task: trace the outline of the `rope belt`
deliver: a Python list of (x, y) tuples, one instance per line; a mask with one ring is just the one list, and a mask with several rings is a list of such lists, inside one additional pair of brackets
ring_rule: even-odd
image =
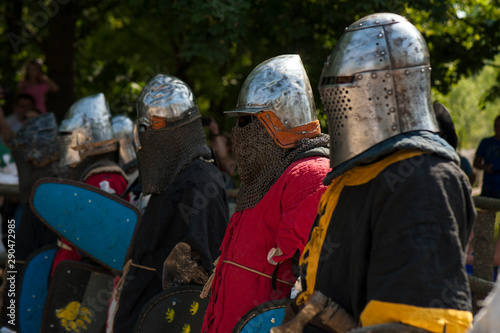
[[(210, 291), (211, 287), (215, 274), (216, 269), (218, 264), (219, 258), (214, 261), (214, 265), (215, 267), (212, 274), (206, 283), (204, 287), (200, 296), (202, 299), (208, 296), (208, 294)], [(261, 276), (266, 277), (272, 280), (274, 278), (273, 277), (264, 273), (260, 272), (256, 270), (242, 265), (228, 260), (224, 260), (221, 262), (229, 264), (253, 273), (257, 274)], [(295, 284), (278, 278), (276, 278), (276, 281), (280, 282), (287, 285), (292, 286)]]
[[(268, 277), (266, 278), (272, 279), (272, 276), (266, 274), (253, 269), (236, 263), (228, 260), (223, 260), (224, 263), (230, 264), (245, 270), (252, 272), (261, 276)], [(276, 281), (286, 284), (286, 285), (293, 286), (294, 284), (287, 281), (282, 280), (278, 278), (276, 278)]]
[(140, 264), (136, 264), (132, 262), (131, 261), (130, 265), (136, 267), (147, 270), (152, 271), (156, 271), (156, 269), (145, 266), (139, 265)]
[(157, 271), (153, 268), (152, 268), (133, 263), (131, 258), (129, 259), (122, 269), (122, 275), (119, 281), (113, 291), (112, 296), (117, 302), (118, 302), (127, 276), (131, 266), (151, 271)]

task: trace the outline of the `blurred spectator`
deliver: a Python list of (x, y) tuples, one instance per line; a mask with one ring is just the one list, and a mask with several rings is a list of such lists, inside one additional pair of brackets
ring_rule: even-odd
[(460, 163), (461, 169), (465, 172), (469, 179), (471, 186), (475, 186), (474, 185), (476, 179), (476, 175), (472, 167), (467, 158), (461, 155), (459, 155), (460, 157)]
[[(433, 104), (433, 108), (435, 113), (439, 128), (439, 135), (444, 139), (456, 150), (458, 146), (458, 136), (457, 136), (454, 124), (448, 109), (442, 104), (438, 102)], [(468, 160), (463, 156), (459, 154), (460, 160), (460, 167), (468, 177), (469, 181), (471, 185), (474, 183), (476, 176)]]
[(211, 146), (216, 153), (217, 158), (219, 166), (219, 168), (222, 172), (226, 172), (231, 176), (235, 173), (236, 167), (236, 161), (232, 158), (231, 153), (231, 145), (232, 147), (231, 139), (228, 135), (224, 134), (219, 134), (214, 137), (212, 141)]
[(203, 127), (207, 128), (209, 132), (208, 135), (209, 139), (211, 139), (215, 136), (219, 135), (219, 128), (218, 124), (213, 117), (207, 118), (209, 117), (202, 117), (202, 123)]
[(34, 99), (31, 95), (27, 94), (20, 94), (17, 98), (14, 107), (14, 112), (5, 118), (11, 129), (14, 133), (20, 130), (20, 129), (26, 121), (28, 119), (35, 117), (41, 113), (41, 111), (35, 108), (35, 103)]
[[(476, 169), (484, 170), (481, 196), (483, 196), (500, 199), (500, 116), (497, 116), (494, 121), (494, 136), (482, 139), (477, 149), (473, 165)], [(497, 267), (500, 265), (500, 231), (495, 228), (496, 237), (493, 263), (495, 270), (494, 278), (496, 278)], [(474, 264), (473, 247), (472, 248), (473, 233), (470, 238), (469, 247), (466, 260), (468, 273), (471, 274), (470, 266)]]
[(45, 75), (43, 73), (41, 61), (37, 60), (31, 60), (26, 65), (24, 69), (23, 78), (19, 83), (18, 88), (20, 94), (28, 94), (34, 97), (35, 102), (35, 106), (42, 114), (46, 113), (45, 96), (48, 92), (55, 92), (59, 90), (58, 85)]
[(481, 141), (477, 150), (473, 165), (476, 168), (484, 171), (482, 189), (481, 195), (483, 196), (500, 199), (500, 116), (497, 116), (494, 121), (494, 129), (495, 135), (491, 137), (485, 138)]

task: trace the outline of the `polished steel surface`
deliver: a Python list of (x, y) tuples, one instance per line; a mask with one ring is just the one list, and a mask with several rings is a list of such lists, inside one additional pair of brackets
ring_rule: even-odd
[[(93, 145), (114, 139), (114, 134), (111, 121), (111, 114), (108, 104), (103, 93), (99, 93), (80, 99), (71, 106), (64, 119), (59, 127), (59, 131), (61, 147), (61, 153), (60, 157), (62, 165), (73, 165), (77, 164), (90, 153)], [(78, 149), (83, 146), (91, 148)]]
[(187, 112), (192, 111), (196, 106), (194, 95), (188, 85), (179, 79), (169, 75), (158, 74), (153, 79), (149, 81), (143, 89), (138, 99), (137, 105), (138, 119), (138, 125), (151, 126), (153, 116), (165, 118), (167, 122), (173, 122), (181, 119), (185, 117)]
[(256, 67), (248, 76), (243, 84), (240, 92), (236, 109), (224, 113), (235, 116), (247, 114), (253, 114), (265, 111), (272, 111), (287, 128), (291, 129), (311, 122), (317, 120), (313, 94), (308, 77), (299, 55), (282, 55), (267, 60)]
[(430, 87), (430, 78), (431, 72), (429, 54), (425, 40), (418, 30), (403, 17), (393, 14), (374, 14), (361, 19), (349, 26), (341, 37), (326, 63), (320, 79), (319, 90), (328, 120), (328, 124), (331, 141), (331, 166), (335, 167), (367, 150), (371, 147), (389, 138), (399, 134), (417, 130), (437, 131), (437, 123), (432, 109)]
[(126, 116), (122, 115), (119, 115), (112, 118), (112, 124), (115, 137), (116, 140), (119, 144), (119, 164), (122, 168), (127, 165), (132, 161), (136, 160), (136, 153), (134, 143), (134, 124), (132, 120)]

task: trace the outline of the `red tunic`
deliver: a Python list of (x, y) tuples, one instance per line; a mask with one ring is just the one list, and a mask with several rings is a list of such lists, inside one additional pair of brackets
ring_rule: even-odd
[(277, 281), (277, 291), (272, 290), (271, 279), (222, 261), (227, 260), (271, 276), (276, 266), (270, 264), (267, 259), (268, 252), (273, 248), (279, 247), (284, 254), (273, 258), (275, 262), (280, 262), (277, 278), (294, 284), (295, 278), (292, 272), (292, 257), (298, 249), (301, 253), (308, 239), (311, 227), (317, 214), (317, 208), (321, 196), (327, 188), (321, 184), (329, 169), (329, 159), (324, 157), (310, 157), (292, 163), (255, 207), (235, 213), (232, 217), (221, 246), (221, 254), (212, 285), (210, 302), (204, 318), (202, 332), (211, 332), (218, 333), (231, 332), (241, 317), (254, 307), (267, 301), (290, 297), (291, 286)]

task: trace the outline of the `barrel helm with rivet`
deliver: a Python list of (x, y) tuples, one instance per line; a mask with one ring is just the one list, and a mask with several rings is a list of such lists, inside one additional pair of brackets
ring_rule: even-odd
[(324, 66), (319, 85), (319, 90), (327, 118), (330, 137), (331, 167), (334, 168), (381, 142), (397, 135), (417, 130), (438, 131), (437, 123), (432, 109), (429, 53), (426, 42), (417, 28), (401, 16), (388, 13), (380, 13), (366, 16), (347, 27)]

